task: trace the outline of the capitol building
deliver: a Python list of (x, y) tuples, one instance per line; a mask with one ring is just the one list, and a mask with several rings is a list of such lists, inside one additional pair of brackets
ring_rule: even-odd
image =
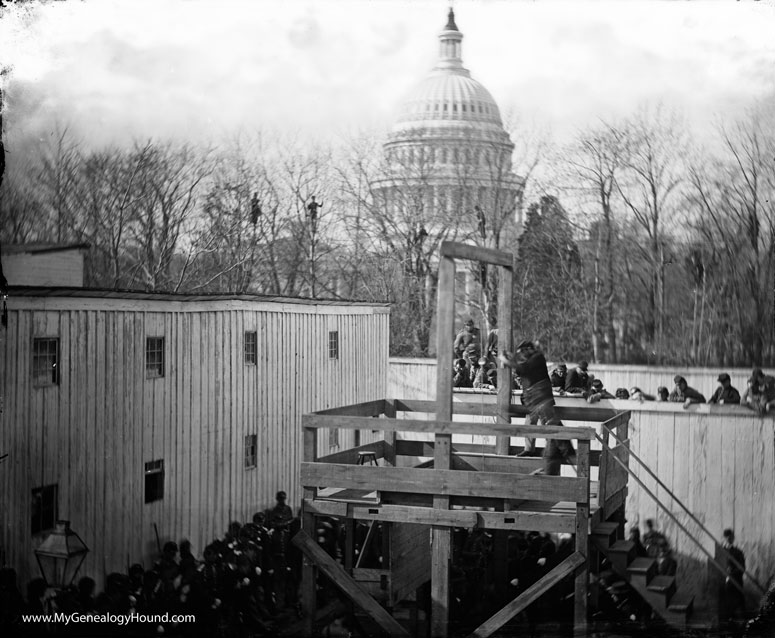
[[(383, 148), (384, 166), (381, 179), (372, 185), (373, 196), (408, 237), (407, 242), (422, 242), (425, 237), (468, 242), (499, 249), (504, 233), (510, 230), (517, 236), (521, 227), (521, 202), (524, 180), (512, 170), (513, 143), (504, 127), (499, 108), (489, 91), (463, 66), (462, 53), (463, 35), (456, 25), (454, 13), (450, 8), (447, 23), (439, 35), (439, 58), (434, 68), (404, 99)], [(463, 305), (481, 293), (474, 278), (470, 274), (460, 280)]]

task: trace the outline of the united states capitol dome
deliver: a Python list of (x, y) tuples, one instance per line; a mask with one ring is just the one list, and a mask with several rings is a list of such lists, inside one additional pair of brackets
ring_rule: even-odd
[(461, 49), (463, 36), (456, 24), (453, 12), (450, 8), (448, 22), (439, 36), (439, 58), (435, 68), (405, 98), (399, 107), (396, 119), (391, 131), (391, 140), (397, 141), (433, 129), (447, 129), (451, 133), (456, 129), (469, 135), (479, 132), (483, 140), (510, 142), (504, 129), (499, 108), (489, 91), (479, 82), (471, 77), (470, 71), (463, 66)]

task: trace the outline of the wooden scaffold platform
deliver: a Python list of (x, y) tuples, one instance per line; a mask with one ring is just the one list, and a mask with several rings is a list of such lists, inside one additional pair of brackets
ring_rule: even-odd
[[(436, 401), (418, 401), (390, 398), (326, 410), (303, 417), (304, 459), (300, 469), (303, 489), (302, 528), (292, 541), (303, 551), (302, 602), (305, 615), (304, 635), (314, 635), (316, 614), (325, 615), (316, 605), (316, 577), (319, 570), (387, 635), (408, 636), (417, 632), (390, 613), (403, 600), (415, 596), (418, 589), (430, 582), (431, 601), (430, 636), (444, 638), (450, 635), (449, 618), (453, 528), (489, 529), (495, 539), (496, 574), (506, 585), (507, 533), (516, 530), (572, 534), (575, 538), (574, 552), (476, 628), (470, 635), (480, 638), (492, 635), (546, 592), (566, 578), (574, 578), (574, 632), (582, 636), (587, 630), (590, 570), (596, 550), (590, 535), (606, 521), (615, 521), (614, 534), (621, 537), (628, 476), (628, 426), (630, 414), (588, 406), (556, 408), (565, 426), (524, 426), (511, 424), (527, 414), (527, 408), (512, 404), (510, 369), (498, 368), (497, 397), (453, 403), (451, 344), (454, 338), (455, 260), (460, 259), (484, 262), (499, 267), (499, 350), (512, 350), (512, 322), (510, 305), (514, 257), (509, 253), (448, 242), (441, 248), (437, 325), (438, 375)], [(541, 458), (518, 457), (510, 437), (573, 439), (576, 447), (576, 466), (567, 466), (563, 476), (546, 476), (533, 473), (544, 465)], [(383, 432), (382, 440), (318, 458), (317, 436), (320, 428), (344, 428)], [(381, 526), (384, 562), (378, 568), (362, 568), (353, 554), (352, 538), (355, 521)], [(314, 540), (317, 517), (333, 517), (346, 521), (347, 545), (342, 565)], [(474, 435), (483, 443), (453, 443), (453, 435)], [(377, 465), (363, 463), (365, 452), (372, 452)], [(432, 462), (416, 463), (419, 457), (432, 458)], [(603, 442), (593, 450), (592, 441)]]

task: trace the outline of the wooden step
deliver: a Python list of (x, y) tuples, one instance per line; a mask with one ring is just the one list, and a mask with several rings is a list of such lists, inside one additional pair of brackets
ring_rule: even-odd
[(617, 540), (619, 526), (617, 523), (609, 522), (604, 522), (599, 524), (593, 529), (591, 534), (593, 541), (600, 550), (605, 550), (615, 544)]
[(607, 555), (615, 571), (622, 575), (626, 574), (627, 567), (632, 562), (636, 555), (636, 548), (634, 543), (630, 541), (619, 540), (607, 549)]
[(654, 592), (663, 596), (665, 608), (667, 607), (676, 591), (676, 586), (675, 577), (662, 575), (657, 575), (651, 580), (647, 586), (648, 590)]
[(687, 617), (691, 614), (693, 607), (694, 595), (682, 592), (678, 592), (671, 601), (668, 608), (672, 612), (685, 614)]
[(651, 581), (656, 575), (656, 560), (651, 558), (639, 557), (631, 561), (626, 568), (630, 581), (634, 584), (638, 583), (645, 587), (649, 585)]

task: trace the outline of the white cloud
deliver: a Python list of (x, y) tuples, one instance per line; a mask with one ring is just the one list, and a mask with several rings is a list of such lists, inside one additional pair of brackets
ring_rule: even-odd
[[(93, 0), (7, 8), (0, 23), (1, 56), (11, 68), (8, 126), (23, 130), (51, 127), (55, 119), (69, 122), (97, 143), (148, 136), (215, 137), (241, 128), (276, 127), (327, 132), (372, 122), (387, 122), (403, 94), (433, 66), (437, 34), (446, 19), (446, 2), (334, 0), (267, 0), (260, 2)], [(467, 67), (490, 90), (505, 112), (513, 108), (544, 120), (559, 132), (597, 117), (628, 114), (644, 99), (664, 99), (682, 106), (697, 118), (735, 108), (775, 88), (775, 8), (766, 3), (668, 2), (460, 2), (456, 4), (458, 25), (464, 33), (463, 52)]]

